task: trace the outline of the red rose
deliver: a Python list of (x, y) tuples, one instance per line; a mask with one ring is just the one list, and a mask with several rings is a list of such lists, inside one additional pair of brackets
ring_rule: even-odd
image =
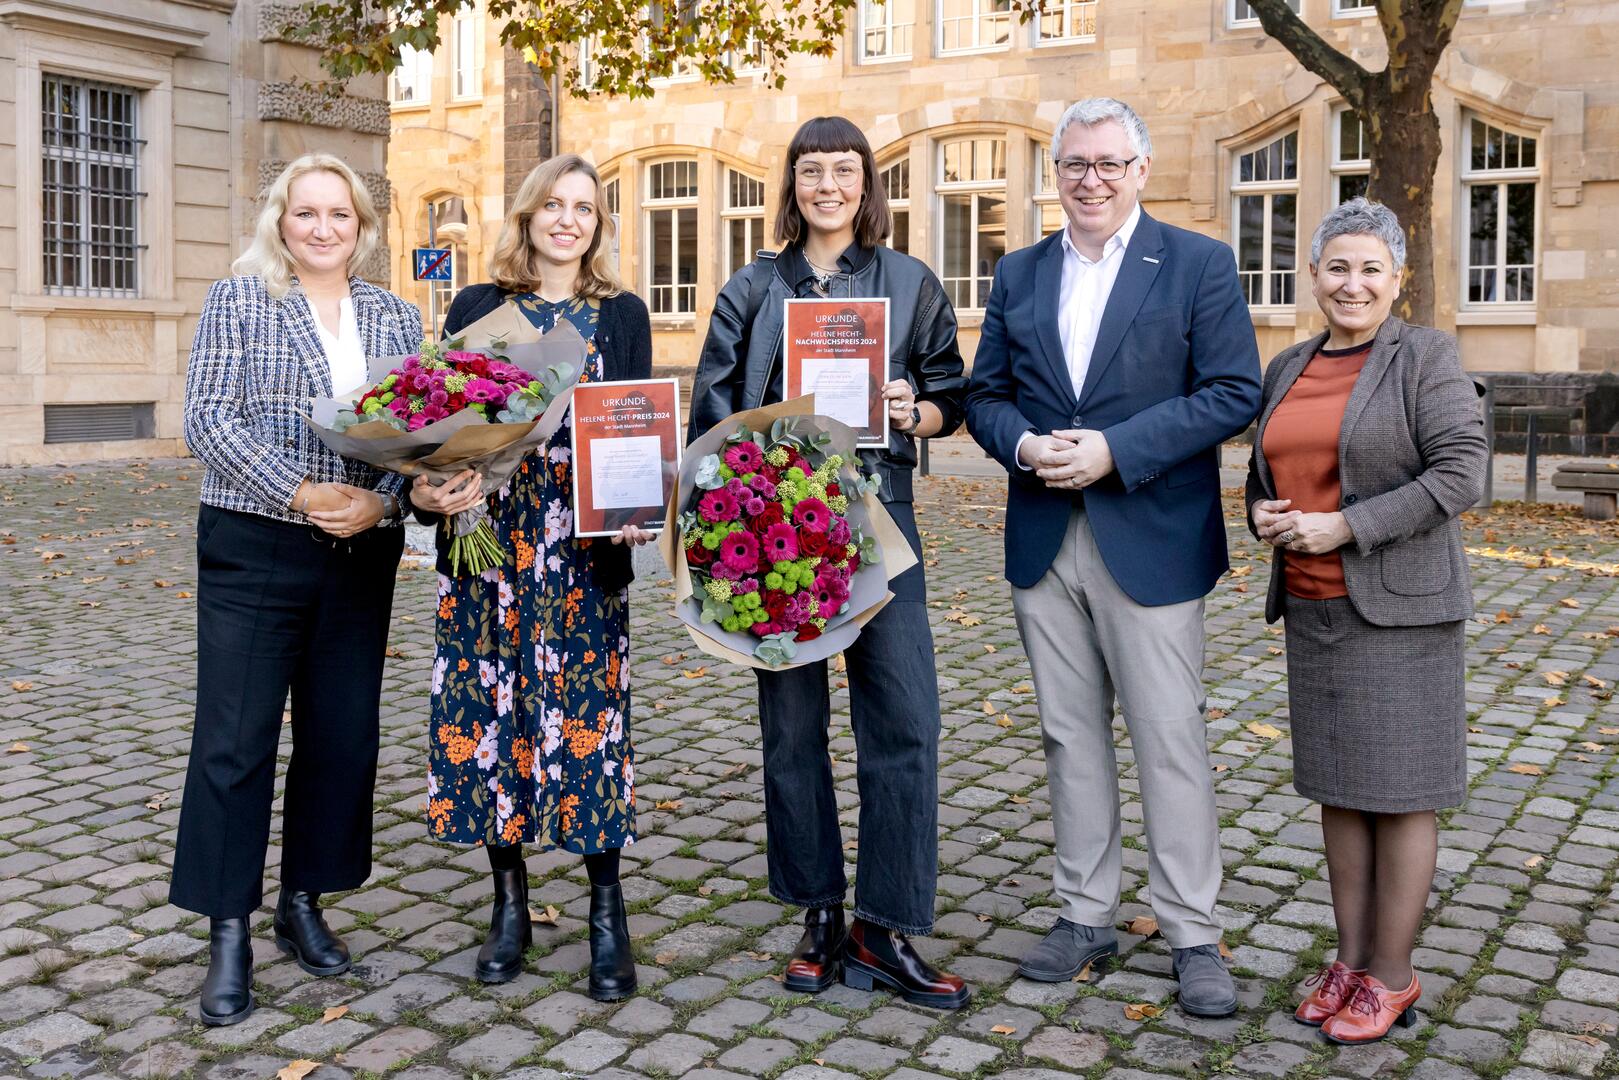
[(692, 566), (704, 566), (710, 564), (714, 553), (699, 543), (685, 549), (688, 564)]
[(801, 554), (809, 556), (823, 556), (826, 552), (828, 544), (826, 533), (814, 532), (807, 529), (798, 530), (799, 546)]
[(826, 488), (828, 497), (836, 497), (841, 495), (841, 488), (839, 484), (835, 482), (826, 484)]
[(785, 521), (785, 514), (780, 504), (774, 501), (766, 502), (764, 510), (749, 521), (749, 527), (761, 535), (771, 526)]
[(821, 636), (822, 631), (812, 623), (806, 622), (799, 627), (796, 634), (796, 639), (799, 643), (812, 641)]
[(771, 622), (779, 622), (785, 621), (788, 604), (787, 596), (778, 590), (767, 590), (763, 598), (764, 607)]

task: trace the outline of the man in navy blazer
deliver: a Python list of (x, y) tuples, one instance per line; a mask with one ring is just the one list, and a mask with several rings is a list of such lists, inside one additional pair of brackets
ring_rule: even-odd
[(1051, 146), (1067, 228), (1000, 261), (986, 309), (968, 397), (968, 426), (975, 439), (1009, 470), (1005, 569), (1040, 705), (1056, 840), (1053, 885), (1063, 916), (1019, 968), (1025, 977), (1058, 982), (1113, 952), (1122, 877), (1119, 800), (1111, 721), (1116, 697), (1135, 751), (1147, 835), (1151, 901), (1173, 956), (1183, 1010), (1201, 1016), (1227, 1016), (1236, 1009), (1235, 989), (1217, 950), (1221, 931), (1213, 912), (1222, 874), (1203, 710), (1203, 598), (1229, 566), (1219, 490), (1219, 444), (1247, 427), (1258, 412), (1261, 386), (1256, 342), (1231, 250), (1216, 240), (1157, 222), (1138, 203), (1150, 171), (1151, 142), (1144, 123), (1125, 103), (1099, 97), (1069, 107)]

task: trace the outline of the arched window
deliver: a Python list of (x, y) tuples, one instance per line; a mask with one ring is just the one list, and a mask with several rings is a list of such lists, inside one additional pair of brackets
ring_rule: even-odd
[(1298, 233), (1297, 196), (1298, 187), (1297, 130), (1280, 136), (1252, 150), (1240, 154), (1235, 158), (1232, 188), (1235, 247), (1244, 292), (1250, 307), (1292, 307), (1295, 301)]
[(1000, 137), (972, 136), (942, 143), (938, 148), (936, 190), (939, 211), (937, 220), (940, 237), (940, 277), (953, 305), (959, 309), (980, 310), (986, 305), (996, 265), (1006, 250), (1006, 140)]
[(690, 158), (650, 163), (647, 167), (643, 204), (647, 250), (648, 282), (652, 314), (679, 315), (695, 314), (698, 271), (698, 163)]

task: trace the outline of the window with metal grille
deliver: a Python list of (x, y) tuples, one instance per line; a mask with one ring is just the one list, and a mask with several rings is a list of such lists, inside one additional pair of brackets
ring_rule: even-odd
[(138, 132), (139, 93), (131, 88), (47, 74), (42, 79), (42, 231), (45, 290), (50, 293), (81, 296), (133, 296), (139, 293), (139, 214), (144, 193), (139, 188), (139, 156), (144, 143)]

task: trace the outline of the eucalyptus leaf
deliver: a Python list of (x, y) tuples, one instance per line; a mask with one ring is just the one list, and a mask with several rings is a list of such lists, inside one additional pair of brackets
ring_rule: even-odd
[(699, 461), (695, 477), (695, 482), (698, 487), (706, 491), (716, 489), (725, 486), (725, 481), (720, 475), (721, 460), (718, 454), (711, 454), (706, 456)]
[(753, 655), (765, 663), (778, 666), (792, 661), (797, 654), (796, 632), (766, 635), (753, 650)]

